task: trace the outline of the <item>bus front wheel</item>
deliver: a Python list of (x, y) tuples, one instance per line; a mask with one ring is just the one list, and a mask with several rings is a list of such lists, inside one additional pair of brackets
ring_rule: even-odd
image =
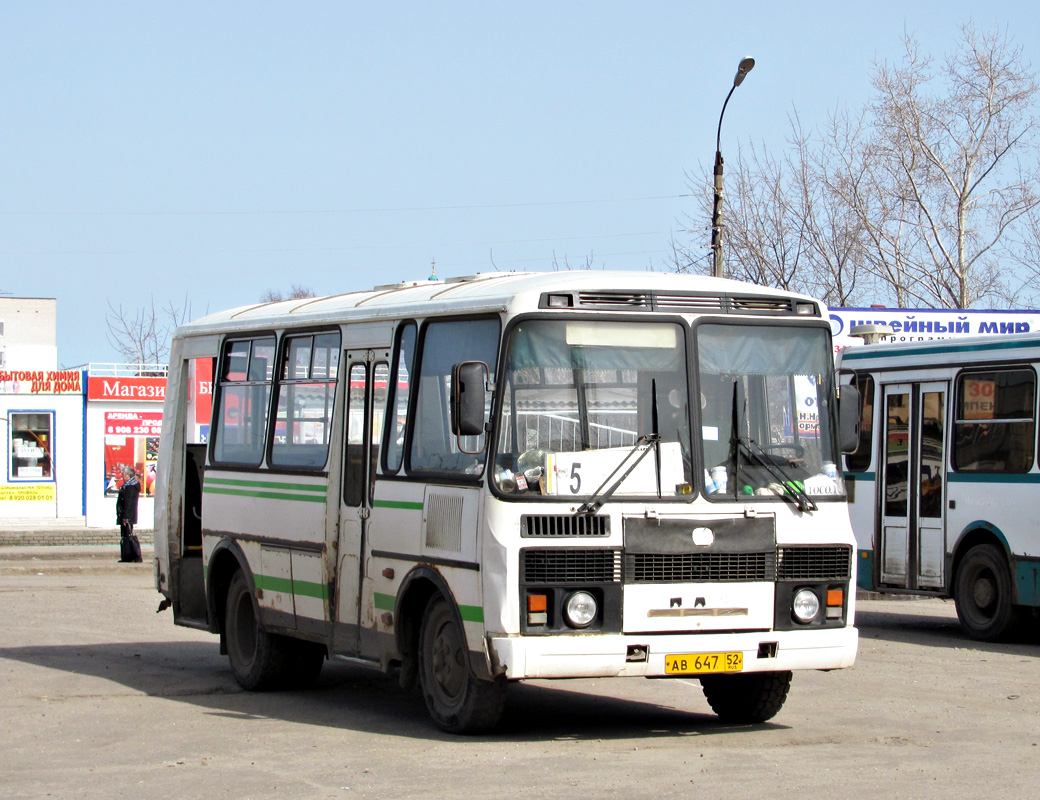
[(792, 671), (733, 674), (709, 675), (701, 678), (702, 690), (711, 708), (723, 722), (738, 724), (755, 724), (764, 722), (775, 716), (781, 709), (786, 699), (792, 679)]
[(994, 641), (1007, 634), (1017, 621), (1017, 611), (1012, 601), (1011, 575), (1003, 552), (992, 544), (979, 544), (968, 550), (960, 564), (955, 577), (954, 594), (956, 608), (959, 620), (963, 628), (971, 637), (981, 641)]
[(445, 599), (440, 595), (435, 595), (428, 604), (424, 614), (420, 635), (419, 661), (420, 681), (427, 708), (434, 722), (442, 729), (451, 733), (478, 733), (490, 730), (497, 724), (504, 707), (505, 683), (503, 679), (488, 681), (477, 679), (470, 667), (465, 635)]

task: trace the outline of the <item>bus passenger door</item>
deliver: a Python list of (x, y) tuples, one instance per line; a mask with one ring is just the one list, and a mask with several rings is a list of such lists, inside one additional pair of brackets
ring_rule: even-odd
[(344, 419), (343, 476), (340, 501), (334, 653), (351, 656), (359, 654), (361, 625), (372, 623), (363, 612), (361, 600), (365, 552), (372, 504), (372, 491), (386, 394), (388, 367), (384, 361), (375, 365), (372, 351), (348, 351), (345, 360), (348, 380)]
[[(176, 585), (173, 608), (175, 620), (178, 624), (201, 627), (208, 624), (207, 596), (205, 591), (202, 537), (202, 490), (212, 406), (212, 383), (215, 358), (185, 358), (181, 378), (185, 401), (185, 413), (183, 434), (182, 474), (180, 518), (181, 524), (177, 558), (171, 558), (170, 569), (171, 579)], [(182, 441), (178, 435), (174, 441)]]
[(946, 438), (947, 383), (943, 382), (886, 385), (884, 389), (885, 416), (881, 507), (881, 584), (908, 589), (938, 589), (944, 587), (946, 546), (945, 535)]

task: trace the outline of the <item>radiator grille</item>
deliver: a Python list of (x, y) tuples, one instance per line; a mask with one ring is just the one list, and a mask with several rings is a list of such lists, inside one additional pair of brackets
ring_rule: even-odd
[(527, 549), (522, 552), (522, 574), (524, 582), (530, 584), (609, 583), (621, 581), (621, 553), (617, 550), (604, 548), (586, 549), (552, 548), (554, 549)]
[(524, 515), (521, 520), (521, 536), (526, 538), (541, 537), (605, 537), (609, 535), (609, 517), (605, 516), (571, 515)]
[(851, 562), (852, 552), (851, 548), (842, 546), (824, 546), (820, 547), (783, 547), (778, 549), (777, 566), (777, 580), (848, 580), (851, 575)]
[(463, 497), (459, 496), (431, 494), (427, 501), (426, 537), (425, 542), (426, 547), (461, 553)]
[(749, 553), (694, 553), (672, 554), (627, 554), (625, 560), (625, 581), (629, 583), (759, 581), (772, 580), (774, 572), (774, 552), (753, 552)]
[(844, 546), (824, 546), (820, 547), (783, 547), (774, 552), (649, 554), (639, 553), (622, 554), (620, 550), (605, 548), (529, 548), (522, 551), (522, 580), (529, 584), (610, 583), (621, 581), (623, 576), (626, 583), (735, 582), (750, 581), (795, 580), (810, 581), (850, 579), (852, 550)]

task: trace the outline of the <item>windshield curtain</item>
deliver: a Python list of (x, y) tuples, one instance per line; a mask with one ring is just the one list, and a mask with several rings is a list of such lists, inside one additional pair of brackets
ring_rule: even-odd
[(837, 458), (832, 420), (834, 390), (829, 338), (823, 328), (705, 324), (696, 329), (699, 395), (704, 492), (715, 498), (790, 496), (785, 484), (812, 497), (836, 497), (844, 494), (842, 479), (836, 470)]
[(684, 326), (668, 322), (561, 320), (540, 319), (523, 321), (512, 329), (499, 387), (502, 397), (494, 475), (495, 486), (502, 493), (586, 498), (618, 481), (629, 467), (633, 469), (618, 485), (613, 496), (673, 496), (690, 492), (689, 384)]

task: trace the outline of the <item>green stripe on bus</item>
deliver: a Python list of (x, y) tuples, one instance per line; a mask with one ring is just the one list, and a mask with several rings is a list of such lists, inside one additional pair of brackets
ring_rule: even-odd
[(411, 510), (417, 510), (422, 511), (424, 506), (422, 502), (399, 501), (383, 500), (375, 500), (372, 507), (402, 509)]
[(326, 503), (324, 492), (321, 496), (312, 496), (293, 494), (281, 492), (250, 491), (231, 488), (221, 488), (207, 485), (203, 488), (204, 494), (219, 494), (236, 496), (307, 502)]
[(296, 483), (250, 480), (227, 479), (207, 476), (204, 481), (206, 486), (216, 485), (234, 487), (250, 487), (266, 489), (280, 489), (323, 493), (327, 491), (327, 485), (323, 483), (319, 484), (307, 483)]
[[(465, 622), (484, 623), (483, 607), (478, 606), (459, 605), (460, 618)], [(374, 604), (377, 609), (383, 611), (394, 611), (396, 599), (395, 596), (376, 592), (374, 595)]]
[(958, 473), (950, 472), (947, 479), (952, 483), (980, 483), (984, 484), (997, 483), (1006, 483), (1025, 484), (1040, 483), (1040, 473), (1023, 473), (1017, 474), (1005, 473), (972, 473), (962, 472)]
[(328, 599), (328, 588), (326, 584), (262, 575), (254, 575), (254, 583), (256, 588), (268, 591), (273, 591), (324, 600)]

